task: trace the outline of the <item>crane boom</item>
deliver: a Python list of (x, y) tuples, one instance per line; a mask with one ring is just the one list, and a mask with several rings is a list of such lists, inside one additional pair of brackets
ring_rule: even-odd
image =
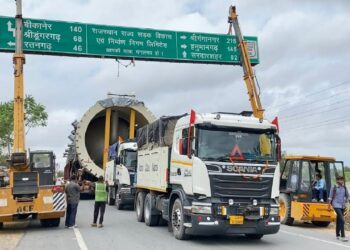
[(15, 52), (13, 56), (14, 70), (14, 113), (13, 111), (14, 127), (13, 133), (14, 135), (13, 152), (11, 156), (11, 170), (23, 170), (27, 169), (26, 158), (25, 140), (24, 117), (24, 95), (23, 72), (23, 66), (25, 62), (25, 57), (23, 53), (23, 31), (22, 8), (22, 0), (16, 0), (16, 20), (15, 18), (16, 26), (16, 40), (15, 38), (16, 44)]
[(261, 103), (260, 98), (257, 92), (256, 82), (255, 81), (253, 69), (251, 64), (249, 54), (248, 55), (247, 42), (243, 38), (239, 24), (238, 20), (235, 6), (230, 6), (229, 13), (228, 21), (233, 27), (236, 36), (237, 42), (237, 46), (241, 54), (241, 58), (240, 58), (244, 73), (244, 79), (248, 91), (249, 99), (253, 111), (253, 115), (260, 120), (263, 120), (264, 116), (264, 110)]

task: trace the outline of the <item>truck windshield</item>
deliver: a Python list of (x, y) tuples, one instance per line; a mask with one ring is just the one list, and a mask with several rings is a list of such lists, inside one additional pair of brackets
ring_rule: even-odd
[(203, 160), (220, 161), (276, 161), (276, 139), (273, 130), (255, 130), (251, 129), (247, 130), (240, 128), (214, 127), (198, 126), (197, 156)]
[(49, 168), (51, 165), (51, 155), (49, 154), (43, 153), (39, 153), (41, 154), (34, 154), (33, 157), (33, 167), (36, 168)]
[(137, 153), (136, 151), (126, 150), (124, 152), (124, 166), (129, 169), (135, 170), (137, 165)]

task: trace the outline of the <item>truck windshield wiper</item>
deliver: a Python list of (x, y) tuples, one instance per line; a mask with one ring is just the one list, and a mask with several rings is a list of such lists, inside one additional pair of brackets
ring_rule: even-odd
[(222, 156), (215, 158), (215, 160), (220, 161), (229, 161), (230, 159), (230, 157), (228, 156)]

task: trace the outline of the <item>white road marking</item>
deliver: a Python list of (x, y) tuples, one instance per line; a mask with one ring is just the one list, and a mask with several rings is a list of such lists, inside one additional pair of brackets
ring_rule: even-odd
[(82, 236), (78, 228), (75, 228), (73, 229), (77, 240), (78, 244), (80, 248), (80, 250), (88, 250), (88, 249)]
[(283, 230), (279, 230), (279, 232), (295, 236), (311, 240), (313, 240), (325, 243), (342, 247), (346, 248), (350, 248), (350, 246), (339, 243), (326, 240), (325, 240), (310, 236), (307, 236), (303, 234), (296, 233), (290, 232)]

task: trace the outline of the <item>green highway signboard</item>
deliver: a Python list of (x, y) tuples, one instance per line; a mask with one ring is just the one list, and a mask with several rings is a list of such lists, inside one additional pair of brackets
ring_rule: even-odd
[[(222, 64), (240, 65), (240, 54), (238, 50), (235, 37), (231, 35), (226, 35), (191, 32), (182, 32), (163, 30), (147, 29), (113, 26), (47, 20), (31, 19), (23, 19), (23, 44), (24, 52), (34, 54), (59, 55), (128, 59), (162, 61), (180, 62)], [(9, 52), (13, 52), (15, 48), (15, 19), (11, 17), (6, 17), (0, 16), (0, 51)], [(247, 41), (252, 64), (259, 64), (259, 58), (257, 37), (244, 37)]]

